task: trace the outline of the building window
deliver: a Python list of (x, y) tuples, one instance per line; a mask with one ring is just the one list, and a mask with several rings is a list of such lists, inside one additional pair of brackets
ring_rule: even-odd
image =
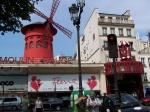
[(108, 49), (108, 41), (104, 41), (104, 49)]
[(127, 36), (130, 37), (131, 37), (131, 29), (127, 29)]
[(119, 29), (119, 36), (123, 36), (123, 29)]
[(29, 47), (29, 48), (33, 48), (34, 47), (34, 43), (35, 42), (31, 41)]
[(111, 34), (115, 34), (115, 28), (110, 28), (110, 32)]
[(30, 38), (31, 39), (33, 39), (32, 35)]
[(103, 35), (107, 35), (107, 28), (102, 28), (103, 34)]
[(44, 44), (44, 48), (48, 48), (48, 42), (45, 42)]
[(25, 49), (28, 49), (28, 43), (25, 44)]
[(133, 61), (137, 61), (136, 60), (135, 56), (131, 56)]
[(104, 22), (104, 17), (102, 15), (100, 18), (101, 22)]
[(106, 63), (109, 62), (109, 56), (107, 56), (106, 55), (105, 60)]
[(119, 23), (120, 22), (120, 18), (118, 17), (116, 17), (116, 23)]
[(86, 41), (85, 40), (85, 36), (82, 37), (82, 42)]
[(150, 58), (148, 58), (148, 63), (150, 68)]
[(128, 23), (128, 18), (124, 18), (124, 23)]
[(146, 48), (146, 44), (143, 44), (144, 50)]
[(148, 81), (147, 77), (147, 73), (144, 73), (144, 81)]
[(112, 22), (112, 17), (108, 17), (108, 22)]
[(95, 34), (93, 34), (93, 42), (95, 39)]
[(84, 50), (83, 53), (86, 54), (86, 50)]
[(53, 52), (53, 47), (52, 42), (50, 45), (50, 48)]
[(129, 42), (130, 46), (130, 49), (133, 50), (133, 42)]
[(39, 36), (36, 38), (41, 38), (43, 36)]
[(145, 64), (145, 60), (144, 62), (145, 58), (141, 58), (142, 65), (143, 64)]
[(128, 20), (128, 18), (124, 18), (124, 20)]
[(125, 18), (120, 18), (120, 23), (123, 23), (124, 19)]
[(36, 48), (41, 48), (42, 46), (42, 42), (41, 41), (37, 41), (36, 46)]

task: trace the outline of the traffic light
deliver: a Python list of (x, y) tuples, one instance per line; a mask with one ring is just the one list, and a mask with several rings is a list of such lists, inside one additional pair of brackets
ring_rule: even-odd
[(118, 53), (117, 40), (117, 36), (114, 34), (109, 34), (108, 36), (107, 34), (108, 44), (109, 58), (118, 58)]

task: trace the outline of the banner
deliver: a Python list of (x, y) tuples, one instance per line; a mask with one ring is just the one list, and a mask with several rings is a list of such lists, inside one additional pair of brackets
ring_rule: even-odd
[[(40, 74), (42, 75), (29, 75), (28, 78), (28, 92), (38, 92), (55, 91), (70, 91), (69, 88), (69, 86), (73, 85), (74, 90), (79, 90), (79, 75), (77, 74), (68, 74), (66, 75), (60, 74), (56, 75), (58, 74), (48, 75), (44, 75)], [(85, 90), (99, 90), (99, 75), (97, 74), (82, 74), (82, 86), (84, 89)]]

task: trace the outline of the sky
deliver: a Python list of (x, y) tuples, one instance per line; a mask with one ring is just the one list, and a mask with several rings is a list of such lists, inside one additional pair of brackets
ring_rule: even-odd
[[(118, 14), (122, 15), (125, 11), (130, 10), (135, 26), (135, 33), (139, 33), (140, 37), (143, 41), (147, 41), (147, 35), (150, 30), (150, 13), (148, 12), (150, 9), (150, 0), (85, 0), (85, 7), (83, 8), (83, 12), (81, 16), (80, 33), (80, 34), (84, 34), (84, 28), (94, 9), (94, 8), (98, 8), (99, 12), (99, 13)], [(76, 52), (77, 34), (76, 28), (70, 18), (69, 7), (74, 3), (76, 3), (76, 0), (60, 0), (60, 3), (55, 15), (54, 16), (53, 21), (57, 22), (59, 24), (72, 31), (72, 37), (71, 39), (64, 34), (59, 30), (58, 31), (58, 32), (54, 37), (53, 43), (54, 55), (55, 56), (59, 55), (64, 54), (67, 56), (74, 56), (75, 52)], [(14, 34), (10, 32), (4, 35), (0, 35), (0, 57), (23, 57), (24, 53), (24, 46), (25, 42), (24, 40), (24, 36), (21, 32)], [(45, 15), (49, 17), (51, 10), (52, 4), (52, 0), (44, 0), (40, 2), (35, 6), (35, 7), (45, 14)], [(31, 14), (31, 22), (27, 21), (22, 21), (24, 26), (35, 22), (45, 22), (45, 20), (35, 14)]]

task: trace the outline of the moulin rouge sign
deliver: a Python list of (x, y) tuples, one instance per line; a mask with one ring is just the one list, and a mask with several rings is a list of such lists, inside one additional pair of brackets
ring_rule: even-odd
[(15, 63), (22, 64), (36, 64), (34, 63), (38, 64), (36, 63), (45, 64), (71, 64), (72, 59), (70, 58), (65, 59), (67, 58), (60, 58), (59, 60), (56, 58), (46, 58), (48, 57), (40, 58), (35, 58), (25, 57), (27, 58), (19, 57), (20, 58), (14, 57), (6, 57), (4, 58), (0, 57), (0, 64), (11, 64)]

